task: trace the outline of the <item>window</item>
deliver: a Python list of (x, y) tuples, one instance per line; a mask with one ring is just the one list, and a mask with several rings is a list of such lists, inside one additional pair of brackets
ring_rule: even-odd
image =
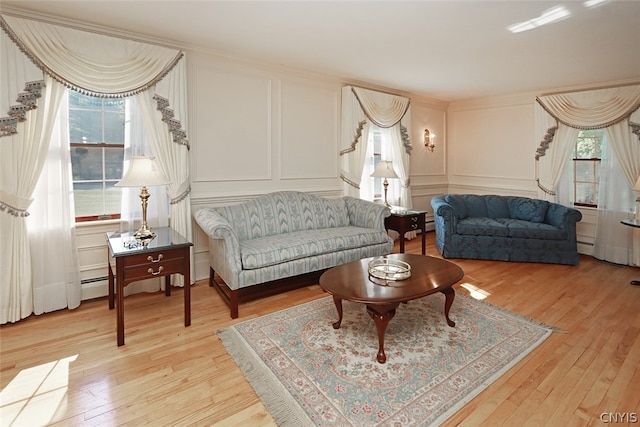
[(601, 129), (597, 130), (586, 130), (580, 131), (576, 143), (573, 155), (574, 167), (574, 198), (576, 206), (597, 207), (598, 197), (598, 189), (600, 177), (600, 170), (602, 155), (602, 147), (604, 130)]
[(69, 90), (69, 132), (76, 221), (119, 218), (121, 206), (121, 190), (113, 186), (122, 178), (123, 170), (125, 131), (125, 99), (98, 98), (85, 95)]

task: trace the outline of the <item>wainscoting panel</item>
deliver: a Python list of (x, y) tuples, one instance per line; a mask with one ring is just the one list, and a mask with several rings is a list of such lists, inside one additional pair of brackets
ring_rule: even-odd
[(281, 179), (299, 179), (334, 178), (338, 176), (339, 125), (340, 85), (323, 85), (300, 81), (283, 81), (281, 87), (281, 144), (280, 149)]
[(271, 157), (272, 131), (272, 80), (268, 76), (199, 66), (193, 71), (195, 90), (190, 93), (196, 98), (192, 102), (192, 120), (194, 124), (191, 128), (192, 156), (192, 177), (194, 181), (270, 180), (272, 176)]
[(473, 110), (454, 111), (449, 113), (449, 176), (451, 181), (458, 181), (458, 177), (484, 177), (497, 180), (535, 180), (535, 163), (534, 158), (535, 150), (533, 102), (525, 105), (502, 107), (480, 108)]

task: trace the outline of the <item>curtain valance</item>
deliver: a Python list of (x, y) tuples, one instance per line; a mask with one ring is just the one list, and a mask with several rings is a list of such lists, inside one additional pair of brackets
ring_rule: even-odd
[(403, 97), (356, 87), (351, 87), (352, 91), (361, 107), (368, 119), (376, 125), (382, 128), (388, 128), (393, 126), (399, 122), (405, 116), (410, 104), (410, 99)]
[(25, 19), (9, 15), (1, 15), (0, 22), (1, 27), (11, 39), (37, 66), (56, 80), (68, 87), (88, 95), (106, 97), (127, 97), (142, 92), (155, 84), (168, 74), (184, 55), (182, 51), (73, 29), (37, 21)]
[(608, 127), (621, 121), (628, 117), (640, 107), (640, 85), (633, 85), (613, 88), (567, 93), (537, 97), (538, 104), (557, 121), (567, 126), (578, 129), (599, 129)]

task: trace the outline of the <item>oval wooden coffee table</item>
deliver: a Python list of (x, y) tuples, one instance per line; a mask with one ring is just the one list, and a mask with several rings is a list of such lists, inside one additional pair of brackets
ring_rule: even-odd
[(449, 317), (449, 311), (456, 295), (452, 287), (465, 276), (462, 269), (453, 263), (439, 258), (429, 256), (413, 254), (391, 254), (383, 257), (392, 260), (399, 260), (408, 263), (411, 267), (411, 276), (404, 280), (386, 282), (380, 279), (369, 277), (369, 262), (380, 257), (368, 258), (348, 263), (329, 269), (321, 275), (319, 283), (324, 290), (332, 295), (339, 317), (338, 321), (333, 324), (334, 329), (340, 328), (343, 316), (342, 301), (346, 300), (365, 304), (368, 313), (375, 323), (378, 335), (379, 347), (376, 360), (380, 363), (385, 363), (384, 340), (386, 328), (393, 317), (399, 304), (423, 297), (438, 292), (445, 294), (445, 302), (444, 313), (448, 325), (454, 328), (455, 324)]

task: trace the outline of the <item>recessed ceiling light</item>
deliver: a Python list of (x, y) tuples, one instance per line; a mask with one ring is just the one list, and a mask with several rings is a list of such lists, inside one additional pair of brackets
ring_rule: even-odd
[[(570, 16), (570, 12), (566, 7), (559, 5), (561, 6), (556, 6), (543, 12), (540, 16), (529, 20), (511, 25), (507, 29), (514, 33), (522, 32), (555, 22), (557, 22)], [(590, 0), (593, 1), (604, 1), (602, 0)]]
[(590, 8), (595, 7), (607, 2), (609, 0), (585, 0), (584, 2), (583, 0), (583, 5), (588, 8)]

